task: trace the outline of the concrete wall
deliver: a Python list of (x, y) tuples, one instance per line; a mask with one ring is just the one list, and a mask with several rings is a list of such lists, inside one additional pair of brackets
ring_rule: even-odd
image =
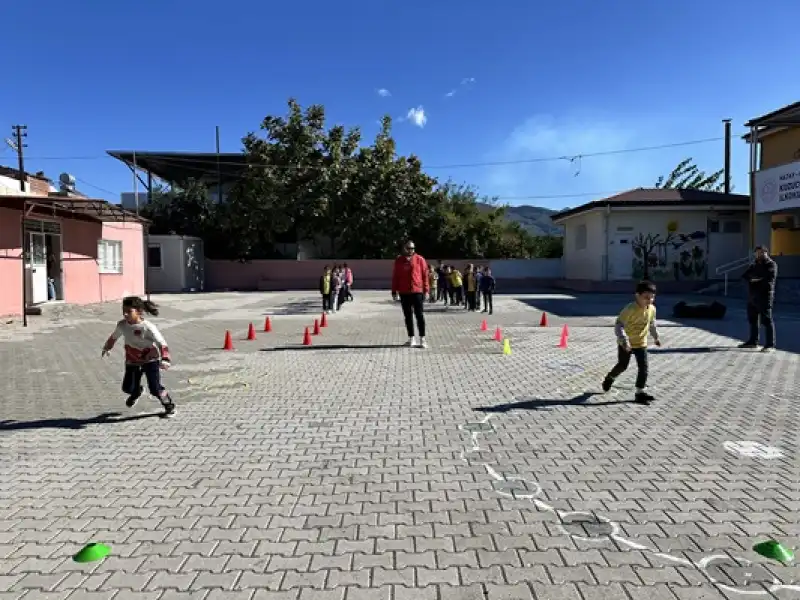
[(204, 262), (202, 241), (198, 238), (173, 235), (150, 235), (148, 241), (149, 247), (159, 247), (161, 252), (161, 266), (148, 266), (148, 291), (155, 293), (174, 293), (190, 291), (202, 291), (204, 287), (204, 279), (203, 270)]
[[(563, 266), (564, 278), (580, 280), (599, 280), (604, 278), (606, 255), (606, 245), (604, 225), (604, 211), (597, 210), (578, 215), (564, 222), (564, 249)], [(585, 227), (585, 238), (580, 230)]]
[[(316, 260), (280, 261), (262, 260), (243, 263), (232, 261), (206, 260), (206, 289), (210, 291), (227, 289), (236, 290), (306, 290), (316, 289), (324, 266), (344, 261)], [(498, 278), (498, 285), (505, 289), (517, 286), (546, 285), (561, 277), (561, 259), (536, 259), (531, 261), (521, 260), (503, 260), (497, 261), (475, 260), (443, 260), (444, 263), (453, 265), (460, 269), (470, 263), (490, 267)], [(354, 277), (354, 289), (390, 289), (393, 260), (351, 260), (346, 262), (352, 270)], [(430, 264), (437, 265), (439, 260), (429, 259)]]

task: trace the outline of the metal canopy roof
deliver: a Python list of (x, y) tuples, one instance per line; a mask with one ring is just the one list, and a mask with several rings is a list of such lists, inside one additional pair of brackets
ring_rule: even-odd
[(239, 180), (247, 167), (245, 153), (219, 153), (164, 152), (121, 150), (111, 150), (106, 153), (125, 163), (130, 167), (134, 167), (134, 157), (136, 168), (149, 172), (160, 179), (170, 183), (183, 183), (191, 179), (207, 182), (217, 182), (219, 178), (223, 182)]
[(0, 197), (0, 204), (21, 209), (25, 206), (35, 209), (39, 213), (48, 212), (55, 215), (70, 215), (92, 221), (107, 222), (133, 222), (148, 223), (148, 220), (118, 206), (109, 203), (103, 200), (62, 196), (47, 196), (5, 195)]

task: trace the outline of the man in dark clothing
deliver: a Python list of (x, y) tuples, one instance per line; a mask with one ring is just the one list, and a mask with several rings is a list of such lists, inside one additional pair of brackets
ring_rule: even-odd
[(755, 249), (756, 259), (741, 276), (747, 281), (748, 291), (747, 314), (749, 325), (749, 336), (746, 342), (740, 345), (741, 348), (757, 348), (759, 340), (759, 323), (765, 327), (765, 342), (761, 352), (772, 352), (775, 348), (775, 331), (773, 317), (773, 308), (775, 288), (777, 273), (777, 264), (770, 258), (767, 247), (760, 246)]
[[(409, 339), (406, 345), (410, 347), (416, 347), (427, 348), (426, 337), (426, 327), (424, 315), (424, 302), (429, 292), (430, 281), (428, 275), (428, 266), (424, 258), (415, 252), (415, 245), (413, 241), (408, 241), (404, 247), (404, 254), (397, 258), (394, 265), (392, 277), (392, 295), (395, 300), (399, 294)], [(420, 338), (418, 345), (414, 333), (414, 319), (416, 319), (417, 327)]]

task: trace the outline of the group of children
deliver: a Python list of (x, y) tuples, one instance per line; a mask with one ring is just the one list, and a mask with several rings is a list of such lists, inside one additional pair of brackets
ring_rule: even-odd
[(329, 313), (335, 313), (339, 310), (345, 302), (354, 300), (351, 290), (353, 283), (353, 277), (352, 268), (351, 270), (346, 263), (342, 265), (335, 264), (332, 269), (328, 264), (324, 268), (319, 283), (319, 288), (322, 298), (323, 312)]
[(478, 267), (469, 263), (461, 273), (455, 266), (439, 264), (438, 268), (430, 265), (428, 274), (430, 291), (428, 301), (432, 303), (443, 301), (445, 306), (461, 306), (470, 311), (480, 310), (483, 303), (483, 312), (493, 315), (493, 295), (495, 291), (496, 281), (488, 267)]
[[(123, 339), (125, 350), (125, 371), (121, 388), (128, 396), (127, 407), (134, 407), (142, 394), (141, 379), (145, 376), (150, 393), (163, 405), (165, 418), (175, 415), (175, 404), (161, 382), (161, 371), (170, 367), (171, 360), (167, 342), (156, 326), (145, 318), (145, 314), (159, 315), (158, 307), (152, 302), (136, 297), (125, 297), (122, 303), (123, 316), (102, 348), (102, 356), (107, 356), (119, 339)], [(656, 346), (660, 346), (661, 342), (656, 324), (655, 285), (648, 281), (642, 281), (636, 287), (634, 301), (623, 308), (616, 320), (614, 329), (617, 340), (617, 362), (602, 382), (602, 389), (606, 392), (611, 389), (615, 381), (628, 368), (632, 355), (636, 361), (638, 369), (635, 385), (635, 401), (647, 405), (655, 399), (646, 390), (648, 374), (648, 335), (652, 336)], [(466, 286), (467, 308), (475, 311), (477, 291), (482, 290), (485, 308), (491, 314), (494, 283), (488, 268), (483, 268), (482, 277), (479, 281), (471, 264), (464, 272), (464, 277), (452, 278), (453, 285), (447, 288), (431, 285), (431, 302), (443, 298), (453, 304), (453, 298), (443, 292), (456, 294), (458, 289)], [(327, 296), (326, 306), (330, 307), (333, 293), (337, 292), (336, 301), (349, 295), (348, 272), (351, 285), (353, 273), (344, 265), (332, 269), (326, 267), (321, 283), (323, 297)], [(453, 266), (441, 267), (449, 278), (453, 276)], [(435, 269), (431, 269), (431, 277), (439, 277)]]

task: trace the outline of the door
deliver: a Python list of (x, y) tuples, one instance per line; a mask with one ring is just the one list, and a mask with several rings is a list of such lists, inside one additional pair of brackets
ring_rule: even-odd
[(45, 234), (41, 233), (30, 232), (30, 252), (31, 294), (30, 303), (35, 304), (46, 302), (48, 298), (48, 287), (46, 241)]
[(631, 280), (633, 271), (633, 260), (634, 256), (632, 244), (633, 237), (627, 234), (625, 235), (618, 235), (610, 241), (609, 258), (609, 280)]

